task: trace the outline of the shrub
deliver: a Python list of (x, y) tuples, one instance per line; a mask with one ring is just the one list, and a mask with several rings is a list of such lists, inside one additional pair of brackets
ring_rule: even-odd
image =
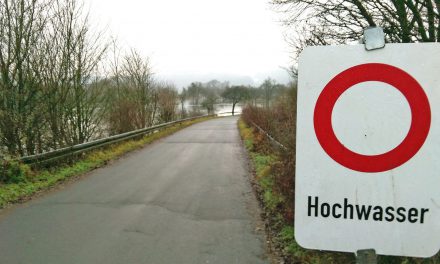
[(6, 160), (6, 159), (1, 161), (0, 172), (0, 182), (3, 183), (16, 183), (25, 182), (31, 174), (31, 170), (30, 170), (29, 166), (20, 163), (16, 161)]
[[(281, 151), (277, 154), (278, 158), (277, 161), (273, 160), (265, 160), (264, 157), (268, 157), (273, 150), (268, 143), (266, 138), (263, 134), (257, 133), (254, 135), (253, 150), (259, 153), (265, 153), (260, 157), (256, 157), (256, 163), (257, 176), (270, 173), (273, 174), (273, 192), (278, 193), (285, 199), (280, 210), (285, 219), (289, 223), (293, 223), (294, 209), (293, 205), (295, 184), (294, 178), (295, 168), (295, 144), (296, 122), (296, 89), (293, 87), (280, 96), (271, 108), (267, 108), (251, 106), (245, 107), (242, 112), (242, 117), (245, 122), (251, 126), (253, 122), (286, 147), (288, 151)], [(270, 164), (270, 168), (264, 168)]]

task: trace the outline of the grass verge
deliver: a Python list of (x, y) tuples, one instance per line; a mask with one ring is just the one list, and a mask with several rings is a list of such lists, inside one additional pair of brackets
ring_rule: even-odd
[(278, 209), (281, 204), (287, 200), (275, 190), (274, 169), (275, 164), (279, 162), (279, 158), (275, 152), (271, 152), (266, 148), (261, 148), (261, 138), (254, 129), (249, 126), (241, 119), (238, 122), (239, 131), (245, 147), (248, 152), (254, 172), (255, 179), (254, 184), (260, 201), (263, 206), (267, 231), (270, 236), (271, 241), (278, 250), (280, 255), (289, 263), (294, 261), (295, 257), (298, 261), (304, 255), (302, 250), (296, 243), (294, 239), (294, 230), (292, 226), (285, 222), (281, 213)]
[[(252, 164), (255, 171), (255, 186), (261, 203), (264, 209), (266, 228), (272, 242), (278, 252), (284, 259), (286, 263), (334, 264), (349, 263), (355, 263), (355, 259), (354, 254), (312, 250), (308, 250), (300, 247), (296, 242), (294, 236), (294, 226), (285, 220), (282, 212), (285, 207), (283, 204), (291, 202), (280, 194), (275, 183), (276, 171), (277, 163), (281, 160), (277, 153), (270, 150), (270, 147), (262, 147), (265, 145), (260, 134), (240, 119), (238, 125), (242, 139), (247, 150)], [(440, 252), (433, 257), (427, 259), (384, 256), (378, 256), (378, 263), (383, 264), (440, 264)]]
[(94, 150), (86, 154), (80, 159), (71, 164), (67, 164), (43, 170), (32, 170), (27, 166), (21, 164), (22, 171), (26, 171), (26, 178), (17, 183), (0, 184), (0, 209), (10, 204), (27, 200), (37, 193), (48, 189), (68, 179), (82, 174), (104, 165), (108, 162), (122, 156), (124, 154), (133, 150), (139, 149), (148, 144), (154, 141), (172, 134), (184, 128), (196, 123), (211, 119), (214, 117), (206, 117), (198, 119), (187, 121), (177, 125), (166, 128), (155, 133), (146, 135), (142, 138), (129, 140), (114, 144), (101, 149)]
[(283, 215), (283, 208), (287, 207), (282, 205), (291, 202), (282, 195), (275, 184), (276, 168), (281, 159), (276, 152), (271, 150), (264, 138), (259, 133), (249, 126), (240, 118), (238, 125), (242, 139), (251, 159), (252, 166), (255, 171), (255, 187), (264, 211), (267, 232), (270, 236), (271, 242), (286, 263), (311, 263), (315, 264), (324, 263), (354, 263), (354, 254), (333, 253), (302, 249), (296, 242), (294, 236), (294, 228), (292, 224), (288, 223)]

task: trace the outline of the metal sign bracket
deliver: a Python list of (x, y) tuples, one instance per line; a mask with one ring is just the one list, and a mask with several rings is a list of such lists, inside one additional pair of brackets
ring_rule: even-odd
[(385, 47), (385, 35), (383, 29), (380, 27), (369, 27), (364, 30), (364, 35), (362, 41), (365, 46), (365, 49), (368, 51), (379, 49), (381, 49)]
[(376, 253), (374, 249), (365, 249), (363, 250), (358, 250), (356, 253), (356, 264), (376, 264), (377, 262), (377, 257)]

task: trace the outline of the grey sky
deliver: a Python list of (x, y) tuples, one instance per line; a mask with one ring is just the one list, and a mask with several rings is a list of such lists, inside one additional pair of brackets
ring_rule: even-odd
[(214, 78), (221, 80), (230, 79), (232, 83), (242, 83), (253, 82), (258, 85), (264, 78), (270, 76), (281, 82), (288, 82), (288, 75), (281, 67), (287, 67), (289, 63), (289, 49), (284, 40), (282, 26), (278, 21), (280, 16), (271, 9), (267, 0), (172, 0), (165, 1), (155, 0), (140, 1), (136, 0), (126, 0), (122, 1), (108, 0), (85, 0), (86, 9), (90, 9), (91, 21), (101, 27), (107, 27), (109, 33), (117, 37), (125, 48), (135, 47), (144, 55), (150, 57), (154, 70), (159, 78), (164, 78), (175, 82), (178, 87), (186, 85), (191, 81), (204, 81)]

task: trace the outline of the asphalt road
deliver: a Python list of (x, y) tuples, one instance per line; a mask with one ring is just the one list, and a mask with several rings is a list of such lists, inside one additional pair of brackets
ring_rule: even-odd
[(95, 170), (79, 181), (30, 202), (0, 213), (0, 263), (151, 263), (268, 263), (265, 248), (265, 238), (258, 219), (258, 206), (250, 185), (246, 158), (238, 133), (235, 116), (196, 124), (116, 161), (106, 167)]

